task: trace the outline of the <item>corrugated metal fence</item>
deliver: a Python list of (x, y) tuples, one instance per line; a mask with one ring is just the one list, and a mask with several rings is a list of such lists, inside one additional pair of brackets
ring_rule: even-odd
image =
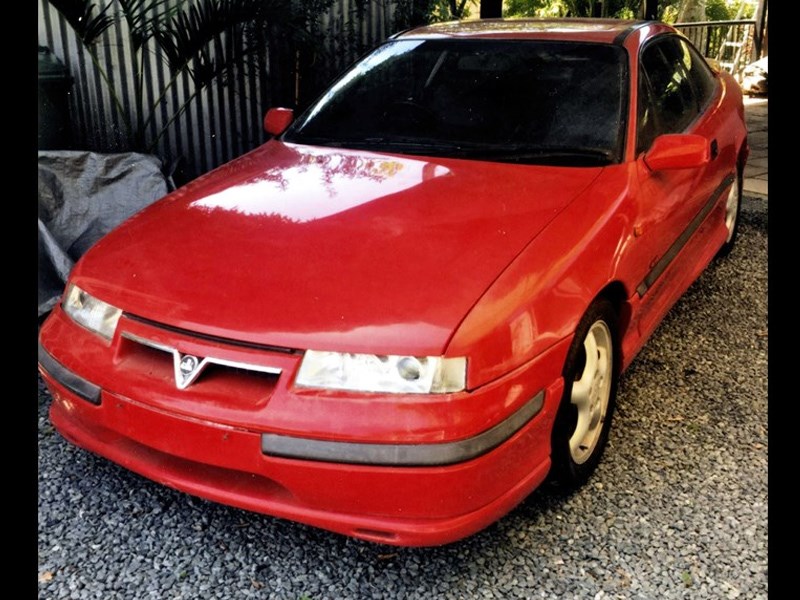
[[(266, 139), (261, 125), (264, 111), (274, 103), (293, 104), (292, 100), (309, 101), (308, 95), (316, 91), (321, 83), (343, 69), (365, 51), (381, 42), (392, 33), (394, 6), (392, 0), (336, 0), (320, 21), (322, 33), (318, 50), (307, 63), (305, 82), (296, 76), (301, 59), (291, 45), (265, 39), (265, 50), (238, 63), (225, 85), (215, 82), (191, 99), (186, 109), (171, 123), (173, 116), (193, 94), (194, 88), (189, 75), (181, 74), (174, 82), (160, 49), (153, 43), (142, 55), (142, 93), (145, 118), (149, 118), (148, 107), (156, 106), (146, 129), (146, 138), (152, 142), (166, 125), (166, 131), (151, 151), (169, 162), (182, 159), (186, 179), (197, 176), (257, 146)], [(48, 47), (66, 66), (73, 80), (70, 96), (72, 134), (75, 148), (106, 152), (127, 150), (126, 123), (106, 85), (70, 26), (47, 0), (39, 0), (39, 44)], [(119, 21), (104, 33), (97, 46), (99, 59), (126, 113), (136, 114), (136, 57), (129, 39), (127, 26), (114, 0), (97, 0), (99, 7), (112, 3), (111, 12)]]

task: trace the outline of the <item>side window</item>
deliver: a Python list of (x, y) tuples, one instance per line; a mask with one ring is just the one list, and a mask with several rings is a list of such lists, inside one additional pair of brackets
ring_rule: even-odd
[(716, 90), (717, 81), (712, 71), (705, 61), (695, 49), (685, 40), (679, 40), (683, 51), (682, 60), (684, 65), (688, 72), (690, 80), (694, 86), (695, 92), (697, 96), (700, 109), (702, 110), (712, 98)]
[(695, 119), (699, 111), (698, 103), (684, 60), (684, 49), (679, 38), (669, 37), (658, 41), (645, 48), (641, 57), (641, 69), (640, 74), (649, 84), (657, 125), (657, 134), (666, 133), (681, 133)]

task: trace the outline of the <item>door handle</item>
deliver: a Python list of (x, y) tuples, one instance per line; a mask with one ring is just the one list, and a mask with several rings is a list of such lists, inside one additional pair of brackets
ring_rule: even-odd
[(710, 144), (710, 156), (711, 160), (715, 160), (718, 157), (719, 153), (718, 143), (716, 139), (713, 139)]

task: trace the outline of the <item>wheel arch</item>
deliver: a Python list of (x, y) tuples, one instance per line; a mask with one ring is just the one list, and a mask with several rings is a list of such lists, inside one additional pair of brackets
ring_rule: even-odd
[(589, 304), (586, 309), (599, 299), (606, 299), (611, 303), (617, 315), (617, 320), (616, 331), (613, 332), (616, 336), (617, 347), (621, 347), (621, 342), (627, 332), (631, 322), (632, 312), (632, 307), (628, 301), (629, 295), (624, 283), (618, 280), (614, 280), (605, 285)]
[(741, 182), (748, 157), (750, 152), (749, 147), (748, 139), (746, 135), (737, 154), (736, 164), (737, 172), (737, 177), (739, 177)]

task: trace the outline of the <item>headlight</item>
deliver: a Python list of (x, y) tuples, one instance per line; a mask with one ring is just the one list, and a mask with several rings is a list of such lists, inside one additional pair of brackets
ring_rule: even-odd
[(296, 386), (366, 392), (411, 393), (423, 394), (456, 392), (465, 389), (466, 377), (466, 358), (421, 357), (403, 356), (385, 356), (315, 351), (309, 350), (305, 354), (295, 381)]
[(112, 338), (122, 311), (92, 296), (73, 284), (67, 288), (62, 304), (63, 310), (77, 323), (93, 332), (98, 334), (107, 339)]

